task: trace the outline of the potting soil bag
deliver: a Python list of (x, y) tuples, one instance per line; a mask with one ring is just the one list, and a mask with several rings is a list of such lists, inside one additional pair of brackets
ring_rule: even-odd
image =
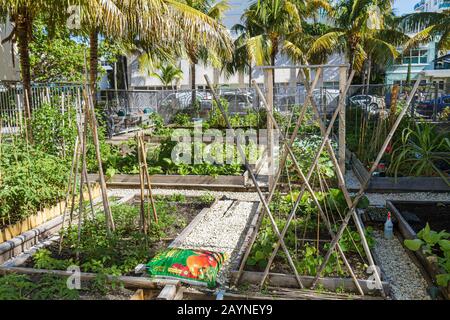
[(186, 283), (197, 285), (206, 285), (209, 287), (215, 287), (217, 276), (226, 258), (226, 254), (222, 253), (200, 250), (183, 249), (175, 248), (170, 248), (154, 257), (146, 266), (149, 274), (154, 277), (157, 277), (181, 280)]

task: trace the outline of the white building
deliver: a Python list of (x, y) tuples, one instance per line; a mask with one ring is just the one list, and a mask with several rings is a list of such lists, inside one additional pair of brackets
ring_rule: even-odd
[[(0, 23), (0, 81), (8, 80), (13, 81), (19, 80), (20, 76), (19, 71), (19, 66), (16, 51), (13, 47), (10, 42), (1, 45), (2, 40), (6, 38), (11, 33), (12, 28), (9, 22), (4, 25)], [(15, 68), (13, 65), (13, 58), (15, 61)]]
[[(227, 77), (217, 69), (200, 64), (196, 66), (196, 82), (198, 89), (206, 88), (207, 84), (204, 75), (207, 74), (210, 79), (216, 84), (233, 88), (244, 88), (249, 86), (249, 74), (238, 73), (231, 76)], [(164, 89), (159, 79), (145, 74), (140, 71), (138, 56), (129, 56), (127, 60), (128, 62), (128, 81), (131, 90), (153, 90)], [(278, 85), (295, 85), (297, 82), (297, 74), (295, 69), (277, 69), (275, 72), (275, 83)], [(178, 62), (178, 65), (183, 72), (183, 78), (176, 83), (176, 88), (180, 90), (186, 90), (191, 89), (191, 85), (190, 64), (188, 60), (183, 59)], [(336, 86), (339, 78), (338, 73), (338, 68), (325, 69), (321, 79), (317, 86)], [(260, 84), (264, 83), (264, 74), (262, 70), (255, 66), (252, 72), (251, 79), (255, 79)], [(286, 57), (280, 56), (277, 60), (276, 65), (280, 67), (292, 64)], [(343, 63), (342, 56), (335, 54), (329, 60), (329, 64), (339, 64)]]
[(415, 4), (414, 9), (417, 12), (441, 12), (445, 10), (449, 10), (450, 8), (450, 0), (422, 0)]

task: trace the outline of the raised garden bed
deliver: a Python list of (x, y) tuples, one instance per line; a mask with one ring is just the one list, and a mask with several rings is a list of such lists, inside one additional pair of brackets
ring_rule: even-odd
[[(395, 223), (399, 230), (403, 238), (411, 240), (418, 239), (418, 232), (424, 228), (428, 222), (431, 229), (438, 232), (443, 230), (450, 231), (450, 202), (407, 201), (403, 202), (397, 201), (387, 201), (387, 206), (395, 218)], [(424, 270), (426, 271), (431, 279), (436, 279), (436, 275), (443, 273), (433, 256), (426, 255), (422, 250), (416, 250), (414, 254)], [(440, 287), (442, 294), (446, 299), (450, 299), (450, 282), (446, 288)]]
[[(113, 213), (116, 223), (116, 231), (108, 241), (106, 236), (102, 214), (98, 212), (96, 220), (88, 220), (83, 223), (81, 235), (82, 242), (79, 248), (79, 260), (76, 254), (76, 242), (77, 226), (65, 231), (65, 235), (61, 254), (59, 250), (58, 240), (51, 242), (24, 261), (16, 258), (18, 264), (9, 264), (10, 268), (0, 268), (0, 274), (12, 273), (27, 274), (33, 275), (46, 273), (64, 277), (71, 274), (65, 271), (69, 265), (80, 265), (82, 273), (82, 280), (95, 281), (100, 277), (105, 285), (115, 281), (131, 288), (161, 288), (171, 281), (161, 281), (133, 276), (136, 264), (146, 262), (161, 250), (165, 249), (192, 221), (197, 216), (212, 206), (216, 200), (211, 196), (190, 198), (179, 195), (175, 195), (168, 197), (156, 197), (157, 208), (160, 218), (160, 222), (157, 226), (152, 220), (148, 235), (144, 235), (138, 230), (137, 223), (139, 215), (138, 196), (132, 195), (112, 202)], [(92, 298), (89, 292), (82, 292), (85, 297)], [(134, 293), (125, 298), (129, 299)]]
[[(374, 176), (371, 177), (367, 191), (370, 192), (450, 192), (450, 186), (440, 177), (380, 177)], [(353, 171), (360, 182), (362, 183), (369, 177), (369, 173), (363, 164), (354, 153), (350, 152), (351, 158), (351, 164)]]
[[(244, 258), (243, 254), (239, 255), (242, 257), (232, 272), (232, 282), (235, 283), (241, 271), (241, 276), (238, 285), (259, 285), (262, 278), (266, 263), (259, 265), (259, 262), (264, 262), (268, 257), (268, 253), (272, 252), (273, 244), (278, 239), (272, 239), (269, 230), (273, 228), (264, 223), (264, 219), (269, 219), (260, 214), (255, 216), (245, 236), (245, 240), (241, 250), (242, 253), (249, 249), (250, 245), (252, 248), (247, 263), (242, 270), (238, 269), (242, 264)], [(286, 288), (299, 288), (298, 283), (292, 271), (286, 261), (280, 255), (284, 256), (281, 247), (268, 274), (266, 282), (269, 287), (281, 289)], [(319, 288), (332, 293), (343, 293), (358, 294), (359, 292), (354, 280), (348, 275), (344, 265), (342, 263), (339, 268), (345, 272), (338, 274), (336, 270), (320, 278), (317, 284)], [(315, 257), (311, 265), (307, 266), (301, 264), (306, 260), (316, 255), (316, 253), (305, 253), (316, 248), (316, 243), (314, 239), (317, 230), (315, 225), (314, 232), (309, 232), (303, 233), (304, 230), (300, 227), (297, 235), (299, 239), (304, 236), (304, 243), (305, 247), (299, 246), (299, 257), (293, 255), (294, 263), (301, 269), (305, 268), (311, 271), (311, 268), (315, 270), (320, 262)], [(374, 296), (380, 296), (380, 291), (370, 289), (369, 280), (365, 280), (367, 277), (365, 264), (356, 253), (348, 251), (350, 244), (347, 238), (346, 243), (347, 248), (345, 252), (347, 258), (358, 280), (358, 282), (365, 295)], [(320, 236), (320, 254), (323, 254), (323, 245), (331, 241), (331, 237), (321, 225)], [(303, 284), (307, 288), (311, 285), (314, 278), (313, 275), (298, 270)], [(292, 253), (293, 235), (289, 233), (285, 239), (286, 243)], [(384, 294), (388, 295), (390, 290), (387, 282), (382, 281)], [(277, 213), (277, 223), (282, 226), (281, 213)], [(267, 258), (257, 257), (262, 255), (256, 251), (262, 251)], [(283, 202), (274, 205), (281, 210)], [(259, 229), (259, 234), (256, 234), (259, 224), (263, 224)], [(311, 221), (315, 221), (316, 217), (311, 217)], [(258, 240), (262, 232), (262, 240)], [(257, 261), (249, 263), (252, 259)], [(267, 246), (263, 245), (267, 242)], [(358, 250), (362, 251), (362, 247)], [(302, 252), (305, 248), (306, 252)], [(352, 235), (355, 237), (356, 233)]]

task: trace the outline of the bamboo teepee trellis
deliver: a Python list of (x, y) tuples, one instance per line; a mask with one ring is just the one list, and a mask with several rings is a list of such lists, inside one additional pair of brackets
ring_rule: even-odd
[[(299, 77), (307, 80), (306, 73), (315, 70), (315, 78), (311, 85), (308, 81), (304, 81), (307, 94), (305, 102), (301, 110), (294, 130), (290, 138), (282, 135), (283, 151), (279, 165), (274, 177), (269, 185), (269, 194), (265, 197), (255, 176), (249, 167), (247, 158), (241, 146), (237, 144), (239, 153), (243, 160), (262, 204), (263, 211), (241, 262), (236, 280), (238, 283), (262, 222), (262, 218), (266, 213), (269, 218), (278, 240), (268, 262), (260, 283), (261, 287), (265, 282), (272, 264), (280, 247), (284, 252), (300, 288), (304, 289), (304, 286), (285, 243), (284, 239), (304, 193), (308, 191), (318, 209), (319, 215), (325, 223), (328, 232), (332, 238), (330, 246), (321, 265), (319, 266), (311, 287), (313, 289), (316, 285), (333, 252), (337, 250), (354, 282), (360, 294), (365, 295), (343, 251), (340, 247), (339, 242), (352, 216), (360, 237), (367, 258), (374, 273), (376, 287), (384, 295), (380, 274), (375, 265), (360, 219), (355, 210), (369, 184), (370, 178), (377, 167), (386, 149), (401, 121), (405, 115), (421, 81), (419, 77), (407, 100), (407, 104), (398, 117), (384, 143), (371, 169), (368, 177), (352, 201), (344, 179), (345, 152), (339, 152), (339, 160), (332, 146), (330, 135), (337, 117), (344, 123), (346, 97), (354, 75), (352, 71), (347, 80), (348, 65), (305, 65), (289, 67), (299, 69)], [(310, 184), (310, 180), (322, 152), (325, 147), (331, 158), (338, 181), (339, 188), (343, 193), (348, 209), (344, 219), (337, 232), (333, 232), (330, 222), (324, 212)], [(287, 220), (286, 224), (282, 231), (278, 229), (269, 206), (277, 187), (283, 169), (289, 156), (303, 183), (300, 193)], [(305, 115), (306, 109), (311, 106), (321, 131), (322, 142), (305, 177), (292, 150), (292, 146), (297, 136)], [(336, 68), (340, 69), (340, 88), (338, 105), (327, 127), (320, 116), (319, 108), (313, 98), (313, 93), (324, 68)], [(268, 123), (280, 132), (278, 123), (273, 115), (273, 106), (266, 99), (257, 85), (253, 82), (255, 89), (267, 112), (268, 118)], [(222, 114), (229, 129), (234, 130), (228, 117), (207, 75), (204, 76), (212, 92), (213, 97)], [(339, 141), (341, 150), (345, 150), (345, 127), (340, 125)], [(265, 67), (272, 71), (274, 67)], [(268, 100), (272, 101), (273, 93)], [(273, 128), (268, 128), (269, 134)]]

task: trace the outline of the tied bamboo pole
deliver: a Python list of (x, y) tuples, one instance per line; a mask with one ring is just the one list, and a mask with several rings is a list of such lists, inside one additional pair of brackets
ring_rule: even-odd
[[(281, 234), (283, 238), (284, 238), (295, 214), (306, 187), (317, 207), (319, 212), (318, 219), (322, 218), (324, 220), (329, 233), (333, 238), (334, 234), (331, 225), (322, 208), (312, 188), (309, 183), (314, 167), (317, 165), (318, 159), (322, 151), (318, 151), (316, 158), (311, 167), (308, 173), (308, 177), (305, 177), (296, 158), (291, 148), (288, 143), (288, 139), (281, 133), (288, 152), (304, 184), (304, 186), (301, 192)], [(339, 254), (343, 260), (357, 288), (361, 295), (364, 295), (364, 293), (342, 249), (338, 244), (337, 246)], [(324, 141), (327, 140), (337, 116), (343, 106), (344, 98), (346, 95), (348, 88), (346, 85), (341, 92), (340, 104), (336, 111), (327, 131), (327, 136), (323, 137)], [(260, 287), (263, 286), (268, 275), (273, 262), (280, 246), (280, 242), (278, 240), (277, 244), (270, 257), (266, 268), (260, 283)], [(267, 110), (269, 107), (256, 82), (254, 82), (255, 88), (260, 97)], [(268, 113), (275, 128), (280, 132), (281, 131), (275, 118), (269, 113)], [(355, 73), (352, 73), (349, 79), (350, 83)], [(323, 142), (321, 148), (323, 149), (325, 143)]]
[[(275, 233), (277, 237), (281, 242), (281, 246), (286, 255), (288, 262), (294, 273), (297, 283), (302, 290), (304, 286), (296, 268), (290, 253), (285, 243), (283, 238), (281, 236), (280, 231), (272, 214), (268, 204), (256, 178), (252, 170), (249, 165), (247, 157), (240, 143), (237, 143), (237, 147), (240, 157), (244, 160), (244, 164), (255, 187), (259, 198), (268, 216)], [(212, 95), (225, 121), (227, 126), (229, 130), (234, 130), (230, 122), (228, 115), (225, 111), (208, 76), (204, 75), (207, 83), (212, 93)], [(235, 135), (235, 141), (240, 141), (240, 134)]]
[[(319, 278), (330, 258), (332, 251), (340, 239), (352, 216), (356, 216), (355, 210), (369, 183), (373, 173), (376, 169), (386, 149), (402, 120), (406, 114), (417, 90), (422, 77), (420, 74), (407, 100), (407, 104), (398, 117), (386, 139), (378, 155), (369, 172), (369, 174), (352, 202), (350, 198), (349, 210), (344, 220), (332, 241), (329, 249), (325, 256), (324, 260), (317, 273), (311, 288), (315, 288)], [(358, 219), (355, 219), (355, 223), (360, 234), (362, 233), (362, 238), (367, 257), (369, 260), (370, 265), (375, 266), (374, 262), (369, 250), (367, 255), (367, 249), (364, 240), (365, 240), (364, 233)], [(380, 289), (384, 294), (384, 292), (382, 288), (381, 281), (378, 271), (375, 267), (374, 273), (376, 282)]]
[[(144, 133), (142, 132), (139, 137), (140, 141), (140, 146), (141, 158), (143, 162), (144, 170), (145, 177), (147, 182), (148, 194), (147, 192), (148, 199), (152, 207), (153, 217), (155, 221), (156, 224), (158, 224), (158, 217), (156, 207), (154, 200), (150, 177), (148, 169), (147, 160), (147, 151), (145, 146)], [(149, 213), (148, 216), (150, 215)]]

